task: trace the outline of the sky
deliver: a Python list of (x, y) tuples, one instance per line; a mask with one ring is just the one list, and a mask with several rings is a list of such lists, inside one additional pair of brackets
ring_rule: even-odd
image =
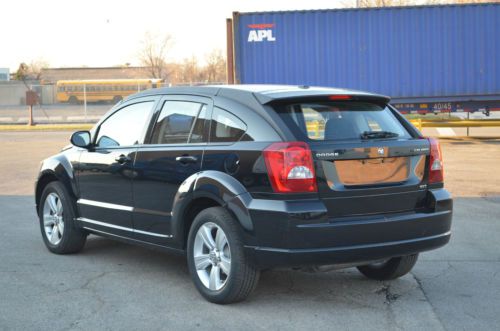
[(2, 5), (2, 14), (0, 20), (0, 67), (10, 68), (12, 72), (16, 70), (20, 63), (41, 60), (45, 61), (52, 67), (97, 66), (97, 67), (130, 64), (139, 66), (138, 55), (146, 31), (157, 35), (168, 34), (173, 35), (174, 43), (168, 55), (168, 61), (179, 61), (186, 57), (196, 56), (201, 60), (213, 49), (218, 48), (225, 52), (226, 34), (226, 18), (231, 17), (233, 11), (245, 12), (258, 11), (339, 8), (354, 4), (355, 0), (219, 0), (204, 1), (184, 0), (179, 1), (123, 0), (25, 0), (19, 1), (7, 0)]

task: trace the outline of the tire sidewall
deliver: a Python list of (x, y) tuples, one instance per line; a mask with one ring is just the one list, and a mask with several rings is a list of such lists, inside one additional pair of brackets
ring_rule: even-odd
[(390, 280), (398, 278), (410, 272), (416, 263), (418, 258), (418, 253), (410, 255), (392, 258), (388, 260), (384, 263), (380, 265), (370, 265), (358, 266), (358, 270), (367, 277), (371, 279), (380, 280), (378, 281)]
[[(189, 272), (195, 285), (202, 295), (208, 300), (212, 302), (221, 302), (227, 297), (233, 293), (233, 289), (236, 284), (235, 278), (238, 277), (238, 262), (244, 257), (243, 248), (238, 243), (238, 239), (234, 236), (238, 236), (237, 227), (232, 218), (220, 219), (218, 213), (224, 209), (218, 207), (205, 209), (197, 215), (194, 220), (189, 233), (187, 247), (187, 255)], [(231, 264), (230, 275), (222, 289), (214, 291), (209, 289), (201, 282), (195, 266), (193, 252), (194, 242), (198, 229), (204, 224), (209, 222), (218, 225), (225, 233), (229, 246), (231, 254)]]
[[(73, 203), (69, 195), (63, 185), (58, 182), (50, 182), (45, 188), (41, 196), (38, 213), (41, 233), (45, 244), (49, 250), (55, 253), (62, 253), (62, 249), (70, 239), (70, 232), (73, 231), (74, 225), (74, 218), (76, 215)], [(45, 232), (43, 218), (43, 210), (46, 198), (51, 193), (56, 193), (61, 201), (63, 208), (63, 213), (64, 231), (60, 242), (56, 245), (52, 244), (47, 237)]]

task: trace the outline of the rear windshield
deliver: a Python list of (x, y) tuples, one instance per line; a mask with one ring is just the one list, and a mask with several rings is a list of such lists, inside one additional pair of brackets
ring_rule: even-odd
[(350, 102), (329, 102), (282, 104), (273, 106), (276, 111), (287, 125), (298, 138), (313, 140), (348, 140), (371, 139), (408, 139), (412, 137), (393, 114), (389, 108), (380, 106), (372, 103), (348, 101)]

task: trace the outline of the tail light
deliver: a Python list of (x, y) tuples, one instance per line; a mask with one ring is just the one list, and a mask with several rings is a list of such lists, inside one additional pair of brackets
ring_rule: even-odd
[(430, 145), (429, 171), (429, 177), (428, 184), (437, 183), (442, 183), (444, 180), (444, 175), (443, 162), (442, 155), (439, 142), (436, 138), (428, 138)]
[(317, 192), (316, 178), (315, 173), (311, 150), (305, 142), (285, 142), (281, 143), (274, 143), (267, 147), (263, 152), (264, 157), (270, 181), (275, 192), (280, 193), (292, 193)]

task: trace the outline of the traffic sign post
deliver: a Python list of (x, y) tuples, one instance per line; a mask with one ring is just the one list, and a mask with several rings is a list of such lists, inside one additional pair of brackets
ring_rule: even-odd
[(28, 105), (29, 109), (29, 117), (28, 124), (29, 126), (33, 126), (34, 125), (33, 114), (33, 105), (37, 104), (38, 102), (38, 95), (35, 91), (29, 90), (27, 91), (26, 92), (26, 104)]

